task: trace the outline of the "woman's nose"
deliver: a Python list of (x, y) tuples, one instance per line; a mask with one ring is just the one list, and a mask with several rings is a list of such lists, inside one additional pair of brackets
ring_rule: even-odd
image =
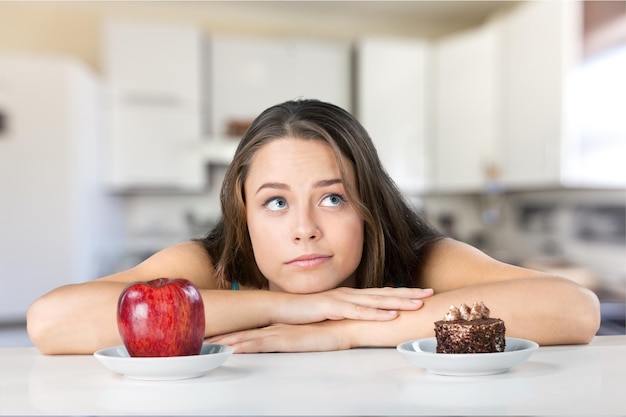
[(295, 223), (293, 231), (293, 240), (296, 241), (315, 240), (321, 237), (321, 231), (310, 209), (302, 209), (296, 214)]

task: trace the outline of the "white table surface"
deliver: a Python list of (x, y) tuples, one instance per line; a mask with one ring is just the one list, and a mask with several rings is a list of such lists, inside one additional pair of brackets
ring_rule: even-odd
[(502, 374), (476, 377), (451, 377), (434, 375), (408, 362), (394, 349), (357, 349), (335, 352), (280, 354), (234, 354), (220, 367), (199, 378), (179, 381), (135, 381), (109, 371), (92, 356), (44, 356), (33, 348), (0, 348), (0, 415), (113, 415), (118, 414), (183, 415), (443, 415), (626, 415), (626, 336), (601, 336), (588, 345), (542, 347), (525, 362)]

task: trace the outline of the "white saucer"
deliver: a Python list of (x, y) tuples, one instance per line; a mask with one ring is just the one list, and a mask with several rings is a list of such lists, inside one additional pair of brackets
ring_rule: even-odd
[(212, 344), (203, 344), (200, 355), (164, 357), (130, 357), (126, 349), (123, 345), (102, 349), (93, 354), (105, 367), (115, 372), (122, 374), (128, 378), (142, 380), (174, 380), (195, 378), (203, 375), (207, 372), (222, 365), (233, 352), (234, 348), (226, 345)]
[(505, 352), (464, 354), (448, 354), (436, 353), (436, 338), (430, 338), (413, 340), (402, 343), (397, 346), (397, 350), (410, 362), (426, 369), (431, 373), (443, 375), (466, 376), (486, 375), (502, 373), (523, 362), (539, 347), (537, 343), (523, 339), (506, 337)]

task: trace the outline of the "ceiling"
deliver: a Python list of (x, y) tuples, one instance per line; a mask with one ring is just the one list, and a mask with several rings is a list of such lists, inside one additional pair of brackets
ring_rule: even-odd
[(432, 20), (440, 22), (447, 21), (468, 21), (479, 18), (512, 2), (508, 1), (454, 1), (450, 0), (428, 1), (330, 1), (268, 1), (236, 2), (250, 8), (254, 7), (303, 13), (322, 13), (341, 14), (351, 18), (368, 17), (380, 19), (409, 19), (423, 23)]
[(346, 31), (356, 27), (370, 27), (372, 32), (390, 32), (390, 27), (397, 33), (434, 37), (480, 24), (487, 17), (495, 12), (508, 9), (515, 6), (520, 1), (480, 1), (476, 0), (456, 1), (449, 0), (427, 1), (327, 1), (189, 1), (160, 3), (188, 10), (192, 10), (196, 13), (218, 14), (247, 20), (248, 24), (256, 26), (283, 24), (290, 22), (292, 27), (299, 27), (303, 30), (313, 25), (329, 27), (341, 27)]

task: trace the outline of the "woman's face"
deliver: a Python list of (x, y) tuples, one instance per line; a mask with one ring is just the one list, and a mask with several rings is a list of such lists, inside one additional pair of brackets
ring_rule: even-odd
[[(244, 188), (246, 203), (247, 223), (256, 261), (260, 270), (270, 283), (270, 289), (295, 293), (313, 293), (341, 286), (354, 286), (354, 274), (361, 260), (364, 234), (363, 221), (346, 197), (345, 188), (331, 147), (323, 141), (292, 138), (282, 138), (271, 141), (258, 150), (253, 158)], [(347, 162), (349, 180), (354, 185), (354, 171)]]

